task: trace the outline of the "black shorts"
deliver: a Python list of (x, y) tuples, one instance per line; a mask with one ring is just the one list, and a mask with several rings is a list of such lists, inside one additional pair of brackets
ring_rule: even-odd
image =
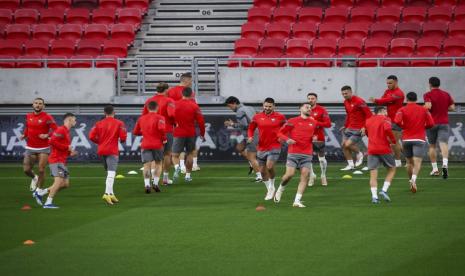
[(426, 142), (420, 141), (404, 141), (403, 144), (403, 151), (404, 155), (406, 158), (417, 157), (422, 157), (425, 155), (426, 151)]
[(173, 143), (172, 152), (178, 154), (182, 152), (190, 153), (194, 151), (195, 149), (196, 142), (196, 138), (195, 136), (193, 137), (174, 137)]
[(119, 157), (115, 155), (105, 155), (107, 156), (102, 156), (105, 170), (108, 171), (116, 171), (117, 169), (117, 168)]
[(143, 163), (146, 163), (154, 161), (159, 162), (163, 160), (163, 150), (157, 150), (153, 149), (155, 150), (142, 150), (141, 153), (141, 158)]

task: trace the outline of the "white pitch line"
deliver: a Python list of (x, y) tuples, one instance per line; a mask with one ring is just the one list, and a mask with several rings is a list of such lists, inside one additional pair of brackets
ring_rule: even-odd
[[(193, 179), (248, 179), (253, 180), (253, 178), (247, 177), (232, 177), (234, 176), (226, 177), (222, 176), (214, 177), (196, 176), (193, 176)], [(70, 179), (105, 179), (106, 176), (74, 176), (70, 175)], [(368, 180), (371, 178), (365, 177), (354, 177), (351, 179), (342, 179), (342, 177), (338, 178), (332, 177), (327, 177), (327, 179), (334, 180), (343, 180), (347, 181), (352, 180)], [(0, 176), (0, 179), (31, 179), (28, 177), (24, 177), (4, 176)], [(425, 181), (433, 181), (444, 180), (441, 178), (417, 178), (418, 180)], [(465, 180), (465, 178), (452, 178), (450, 177), (446, 180)], [(409, 178), (394, 178), (394, 180), (409, 180)], [(137, 178), (137, 176), (125, 176), (125, 178)], [(183, 176), (178, 179), (183, 180)], [(385, 178), (377, 178), (381, 180)], [(297, 175), (295, 178), (298, 179)], [(139, 176), (142, 177), (142, 175)], [(47, 177), (50, 178), (52, 177)]]

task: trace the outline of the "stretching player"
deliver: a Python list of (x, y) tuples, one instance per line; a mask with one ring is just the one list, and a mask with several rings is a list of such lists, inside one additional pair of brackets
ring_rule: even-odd
[(455, 106), (454, 101), (448, 92), (439, 89), (440, 85), (440, 79), (436, 77), (429, 78), (430, 92), (427, 92), (424, 96), (425, 107), (431, 112), (435, 124), (431, 129), (427, 130), (427, 134), (429, 145), (429, 155), (433, 169), (430, 175), (435, 176), (439, 175), (436, 152), (436, 144), (439, 142), (440, 151), (443, 158), (442, 167), (442, 175), (444, 179), (448, 179), (448, 156), (449, 154), (448, 141), (450, 134), (450, 128), (449, 124), (448, 111), (455, 111)]
[(37, 202), (41, 205), (42, 203), (42, 197), (48, 193), (48, 196), (44, 205), (43, 208), (50, 209), (55, 209), (60, 208), (52, 203), (56, 194), (62, 189), (69, 187), (69, 172), (66, 166), (68, 156), (74, 156), (78, 153), (71, 147), (70, 129), (76, 125), (76, 118), (74, 114), (70, 113), (66, 113), (64, 116), (64, 124), (56, 129), (53, 133), (50, 140), (51, 152), (48, 161), (51, 174), (54, 178), (53, 184), (48, 188), (34, 193)]
[[(159, 181), (162, 169), (163, 153), (163, 147), (166, 142), (166, 137), (165, 130), (166, 132), (165, 120), (163, 116), (157, 114), (158, 104), (154, 101), (150, 101), (147, 106), (149, 112), (138, 119), (134, 128), (133, 135), (142, 136), (141, 151), (141, 158), (144, 165), (144, 183), (145, 191), (147, 194), (151, 193), (151, 188), (150, 181), (152, 176), (153, 181), (152, 186), (155, 192), (161, 192), (159, 185)], [(152, 172), (152, 162), (155, 162), (155, 170)]]
[(263, 112), (256, 114), (253, 118), (249, 125), (248, 132), (248, 138), (247, 143), (253, 143), (256, 129), (258, 129), (259, 136), (257, 158), (259, 163), (260, 169), (267, 191), (265, 198), (265, 200), (272, 200), (275, 192), (275, 164), (279, 158), (281, 150), (281, 145), (277, 135), (280, 129), (287, 120), (283, 114), (274, 111), (275, 107), (275, 102), (273, 98), (265, 98), (263, 105)]
[(114, 118), (115, 114), (113, 106), (109, 105), (104, 108), (105, 119), (98, 121), (89, 133), (89, 139), (98, 145), (98, 155), (102, 157), (105, 170), (107, 171), (107, 175), (105, 183), (105, 192), (102, 198), (107, 204), (112, 205), (119, 202), (114, 193), (113, 187), (119, 158), (119, 147), (118, 140), (125, 143), (127, 136), (127, 132), (123, 122)]
[(425, 153), (426, 143), (425, 139), (426, 133), (425, 129), (430, 128), (434, 125), (434, 121), (430, 113), (424, 108), (416, 104), (417, 99), (417, 95), (414, 91), (407, 94), (407, 105), (401, 108), (397, 113), (395, 119), (395, 123), (399, 125), (403, 130), (403, 151), (407, 161), (407, 170), (410, 180), (410, 188), (412, 193), (416, 193), (417, 189), (416, 181), (420, 171), (422, 159)]
[[(387, 89), (381, 98), (377, 99), (370, 97), (369, 101), (378, 105), (383, 105), (387, 106), (387, 113), (389, 118), (393, 121), (398, 110), (403, 107), (404, 97), (405, 99), (404, 93), (398, 86), (398, 78), (394, 75), (388, 76), (386, 81), (387, 85)], [(400, 143), (393, 143), (393, 148), (395, 157), (395, 161), (396, 167), (402, 167), (401, 156), (401, 147)], [(396, 141), (400, 140), (402, 135), (400, 127), (394, 123), (392, 123), (392, 128)]]
[[(343, 152), (348, 164), (345, 168), (340, 169), (344, 171), (351, 170), (359, 166), (363, 163), (363, 154), (357, 145), (361, 140), (362, 127), (364, 127), (366, 119), (370, 118), (373, 114), (363, 99), (354, 95), (350, 86), (343, 86), (341, 89), (342, 95), (345, 99), (344, 104), (347, 115), (344, 127), (340, 128), (343, 132), (343, 142), (342, 144)], [(354, 163), (352, 155), (354, 152), (356, 155), (356, 162)]]
[[(35, 98), (32, 105), (33, 109), (33, 112), (27, 114), (26, 117), (24, 132), (20, 139), (26, 139), (26, 149), (24, 154), (23, 167), (24, 173), (31, 178), (30, 190), (35, 191), (37, 187), (39, 193), (43, 186), (45, 175), (45, 169), (50, 151), (49, 142), (49, 136), (57, 127), (57, 126), (52, 116), (43, 111), (45, 104), (44, 100), (41, 98)], [(38, 162), (38, 176), (33, 171), (33, 167), (36, 162)]]
[(274, 198), (275, 203), (280, 202), (282, 194), (284, 191), (286, 186), (295, 174), (296, 169), (300, 169), (300, 180), (294, 202), (292, 207), (307, 207), (301, 203), (301, 199), (307, 186), (309, 175), (312, 168), (312, 160), (313, 150), (312, 146), (313, 136), (318, 122), (311, 117), (311, 107), (309, 103), (304, 103), (300, 105), (300, 116), (289, 119), (287, 123), (282, 127), (278, 135), (280, 139), (284, 140), (289, 145), (286, 166), (286, 171), (276, 192)]
[[(307, 99), (312, 108), (311, 115), (317, 122), (317, 128), (316, 128), (313, 140), (313, 149), (317, 152), (321, 171), (321, 183), (323, 186), (327, 186), (326, 169), (327, 171), (327, 161), (325, 157), (325, 133), (324, 128), (328, 128), (331, 127), (331, 121), (328, 113), (326, 109), (322, 106), (317, 104), (318, 95), (312, 92), (307, 94)], [(312, 169), (309, 179), (308, 186), (313, 186), (316, 176)]]
[[(241, 131), (243, 136), (247, 138), (247, 132), (248, 126), (251, 121), (253, 117), (256, 113), (253, 107), (244, 105), (240, 103), (239, 99), (233, 96), (231, 96), (226, 99), (225, 103), (227, 107), (231, 110), (236, 113), (236, 122), (229, 120), (225, 121), (225, 126), (237, 128)], [(249, 174), (253, 171), (255, 171), (256, 175), (255, 181), (258, 182), (262, 181), (262, 177), (257, 159), (257, 151), (256, 146), (258, 142), (257, 132), (255, 133), (253, 142), (249, 143), (245, 142), (236, 144), (236, 149), (245, 159), (249, 161), (250, 169)]]
[[(169, 97), (167, 97), (166, 92), (169, 88), (168, 84), (162, 82), (157, 85), (156, 89), (157, 93), (146, 101), (142, 114), (143, 116), (149, 112), (147, 106), (149, 102), (154, 101), (158, 104), (158, 109), (157, 113), (165, 118), (166, 131), (166, 135), (167, 141), (164, 146), (163, 171), (163, 184), (166, 185), (172, 184), (172, 180), (169, 179), (169, 170), (172, 164), (171, 157), (171, 153), (173, 141), (173, 133), (174, 117), (175, 103), (173, 99)], [(155, 162), (152, 162), (151, 173), (153, 177), (155, 174)]]
[(378, 185), (377, 181), (378, 173), (378, 167), (381, 162), (387, 169), (387, 174), (382, 189), (379, 193), (384, 199), (384, 200), (389, 202), (390, 198), (387, 192), (395, 175), (396, 165), (394, 157), (392, 153), (391, 144), (395, 144), (397, 141), (393, 133), (390, 119), (387, 117), (388, 113), (385, 106), (375, 106), (375, 115), (367, 119), (364, 132), (368, 137), (368, 148), (367, 165), (370, 172), (370, 183), (372, 198), (372, 203), (377, 204), (379, 203), (377, 189)]

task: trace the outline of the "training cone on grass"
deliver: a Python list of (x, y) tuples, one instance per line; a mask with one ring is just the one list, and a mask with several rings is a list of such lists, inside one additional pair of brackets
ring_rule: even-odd
[(21, 209), (21, 210), (26, 211), (31, 210), (31, 206), (26, 204), (27, 205), (24, 205)]
[(353, 174), (358, 175), (364, 174), (363, 173), (363, 172), (359, 170), (357, 170), (353, 172)]
[(256, 207), (256, 211), (265, 211), (266, 209), (263, 205), (259, 205)]
[(126, 174), (131, 175), (137, 175), (138, 173), (137, 172), (132, 170), (133, 171), (130, 171)]
[(117, 179), (121, 179), (126, 177), (120, 174), (118, 176), (117, 174), (115, 178)]
[(25, 245), (32, 245), (36, 243), (32, 240), (27, 240), (22, 243)]
[(352, 179), (352, 176), (350, 175), (345, 175), (341, 177), (344, 179)]

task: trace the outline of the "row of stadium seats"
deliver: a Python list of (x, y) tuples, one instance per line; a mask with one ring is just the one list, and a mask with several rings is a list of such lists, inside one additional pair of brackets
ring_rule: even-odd
[(432, 22), (426, 22), (422, 24), (416, 23), (354, 23), (341, 24), (337, 23), (325, 23), (319, 24), (297, 23), (293, 24), (281, 23), (271, 23), (267, 24), (253, 23), (245, 23), (241, 29), (241, 37), (254, 39), (269, 38), (285, 39), (290, 38), (303, 38), (310, 39), (319, 37), (320, 38), (384, 38), (405, 37), (409, 38), (432, 37), (440, 38), (449, 37), (465, 37), (465, 21), (463, 22), (440, 23)]
[(40, 11), (40, 12), (34, 9), (24, 9), (18, 10), (13, 14), (10, 10), (4, 9), (0, 9), (0, 26), (14, 23), (19, 24), (34, 24), (38, 23), (49, 24), (61, 24), (65, 23), (80, 24), (88, 24), (92, 23), (101, 24), (112, 24), (119, 23), (132, 24), (135, 28), (139, 29), (142, 19), (142, 15), (141, 10), (137, 8), (107, 9), (103, 8), (95, 9), (92, 13), (87, 9), (78, 8), (65, 10), (45, 9)]
[[(68, 58), (67, 56), (55, 55), (47, 56), (46, 59), (60, 59), (58, 60), (47, 60), (46, 64), (42, 61), (31, 61), (33, 60), (26, 61), (26, 59), (40, 59), (45, 57), (38, 55), (30, 55), (22, 56), (18, 58), (11, 56), (0, 55), (0, 68), (69, 68), (92, 68), (92, 61), (89, 60), (95, 57), (87, 55), (79, 55)], [(103, 55), (101, 56), (97, 56), (97, 60), (95, 62), (95, 67), (100, 68), (110, 68), (117, 69), (117, 57), (110, 55)], [(109, 59), (107, 60), (100, 60), (102, 59)]]
[[(0, 0), (0, 8), (4, 9), (8, 9), (14, 11), (20, 8), (33, 9), (41, 9), (45, 8), (52, 9), (66, 9), (71, 8), (72, 4), (73, 4), (71, 0), (11, 0)], [(130, 8), (137, 8), (141, 10), (145, 13), (147, 12), (149, 4), (149, 0), (99, 0), (94, 2), (99, 3), (99, 7), (103, 8), (107, 8), (116, 9), (125, 7)], [(76, 4), (76, 1), (73, 2)]]
[(108, 26), (101, 24), (80, 25), (78, 24), (66, 24), (62, 25), (46, 24), (32, 25), (15, 24), (13, 25), (7, 25), (4, 31), (0, 25), (0, 38), (22, 40), (32, 39), (49, 41), (57, 38), (71, 40), (75, 41), (81, 39), (117, 39), (121, 41), (125, 41), (128, 45), (133, 43), (135, 36), (134, 28), (133, 25), (127, 24), (116, 24)]
[(29, 55), (38, 55), (42, 56), (51, 55), (59, 55), (69, 57), (76, 55), (87, 55), (92, 57), (96, 57), (100, 55), (113, 55), (122, 58), (127, 56), (127, 45), (123, 39), (123, 41), (116, 39), (106, 40), (84, 39), (79, 41), (65, 40), (52, 40), (51, 42), (40, 40), (32, 40), (24, 42), (20, 40), (8, 40), (0, 41), (0, 55), (4, 55), (18, 57), (24, 54)]
[[(312, 0), (305, 3), (306, 5), (319, 6), (323, 7), (329, 4), (335, 7), (356, 7), (360, 6), (383, 7), (391, 7), (414, 6), (432, 6), (430, 5), (447, 6), (465, 4), (465, 1), (461, 0), (328, 0)], [(303, 0), (254, 0), (254, 7), (301, 7), (305, 4)]]
[(248, 10), (248, 22), (261, 23), (277, 22), (286, 23), (292, 23), (296, 22), (307, 23), (340, 23), (355, 22), (359, 23), (364, 22), (383, 22), (387, 23), (408, 22), (422, 22), (426, 21), (435, 22), (465, 21), (465, 4), (464, 6), (452, 7), (437, 6), (427, 9), (423, 7), (407, 7), (403, 9), (399, 7), (373, 8), (369, 7), (349, 8), (345, 8), (331, 7), (324, 10), (316, 7), (294, 8), (261, 8), (254, 7)]

